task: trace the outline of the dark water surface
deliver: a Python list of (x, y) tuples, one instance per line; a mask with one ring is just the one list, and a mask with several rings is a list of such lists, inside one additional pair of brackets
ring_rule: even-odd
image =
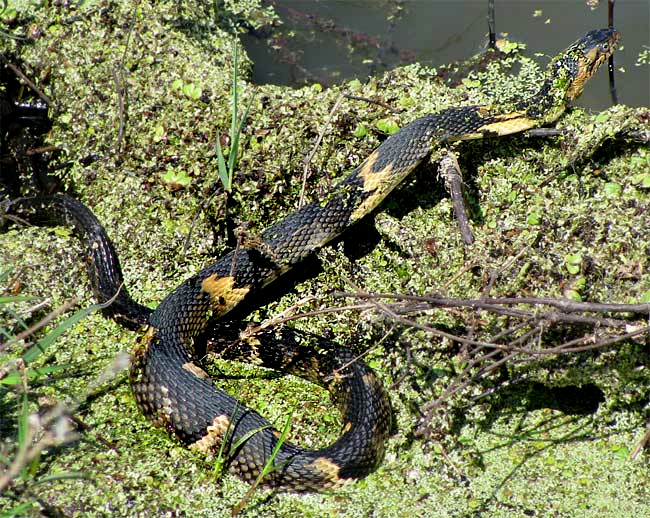
[[(245, 36), (244, 44), (254, 63), (253, 82), (297, 85), (316, 82), (328, 85), (354, 77), (363, 79), (399, 65), (416, 62), (434, 66), (468, 58), (482, 50), (487, 42), (487, 0), (269, 0), (284, 21), (281, 28), (262, 34)], [(584, 0), (495, 0), (497, 34), (506, 32), (511, 40), (527, 43), (526, 53), (546, 65), (550, 58), (588, 30), (607, 26), (607, 2), (602, 0), (594, 11), (586, 7)], [(650, 64), (636, 65), (640, 53), (645, 49), (650, 62), (650, 0), (617, 0), (615, 12), (615, 25), (622, 34), (622, 47), (616, 54), (617, 73), (616, 78), (620, 102), (634, 106), (650, 106)], [(578, 104), (599, 110), (611, 105), (607, 73), (604, 67), (590, 83)]]

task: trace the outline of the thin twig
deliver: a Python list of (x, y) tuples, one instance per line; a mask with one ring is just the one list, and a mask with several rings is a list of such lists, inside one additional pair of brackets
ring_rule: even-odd
[(309, 168), (312, 160), (316, 153), (324, 135), (331, 122), (334, 115), (339, 108), (345, 96), (345, 92), (341, 92), (334, 104), (328, 116), (319, 133), (313, 146), (303, 162), (303, 174), (301, 190), (298, 205), (299, 208), (304, 205), (305, 197), (306, 184), (309, 174)]
[(650, 441), (650, 426), (649, 424), (644, 435), (641, 439), (636, 445), (630, 455), (631, 460), (635, 460), (641, 452), (647, 445)]
[(78, 304), (80, 298), (76, 297), (55, 309), (40, 320), (27, 329), (12, 338), (6, 342), (0, 345), (0, 350), (5, 348), (12, 344), (20, 341), (33, 334), (40, 329), (46, 326), (50, 322), (59, 316)]
[(129, 49), (130, 40), (137, 20), (136, 13), (141, 1), (139, 0), (134, 5), (134, 15), (127, 34), (123, 52), (119, 63), (113, 70), (113, 76), (118, 96), (118, 105), (119, 123), (118, 134), (116, 144), (116, 155), (120, 156), (121, 154), (125, 131), (128, 106), (128, 93), (124, 71), (125, 67), (126, 56)]
[(376, 104), (385, 108), (393, 113), (400, 113), (400, 110), (394, 108), (387, 103), (382, 101), (361, 96), (346, 94), (346, 96), (348, 99), (364, 101), (372, 104)]
[(7, 67), (10, 69), (31, 88), (42, 101), (49, 106), (52, 104), (50, 98), (39, 89), (34, 82), (29, 79), (17, 66), (13, 64), (8, 62), (1, 54), (0, 57)]
[(391, 294), (367, 292), (341, 292), (337, 291), (332, 293), (332, 296), (368, 299), (388, 299), (424, 302), (437, 307), (469, 307), (477, 309), (489, 309), (494, 306), (501, 305), (508, 306), (521, 304), (551, 306), (569, 312), (622, 313), (629, 313), (650, 315), (650, 303), (629, 304), (609, 303), (581, 302), (568, 299), (561, 299), (541, 297), (511, 297), (476, 299), (468, 299), (446, 298), (431, 296), (423, 296), (404, 294)]
[(26, 150), (25, 155), (28, 156), (34, 156), (32, 155), (42, 154), (54, 151), (60, 150), (61, 148), (60, 146), (50, 145), (49, 146), (45, 146), (37, 148), (33, 148)]

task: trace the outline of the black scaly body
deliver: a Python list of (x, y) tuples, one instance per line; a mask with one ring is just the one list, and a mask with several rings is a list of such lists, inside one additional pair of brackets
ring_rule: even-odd
[[(91, 257), (93, 288), (101, 302), (120, 294), (106, 311), (133, 327), (146, 324), (145, 336), (133, 352), (130, 378), (135, 399), (146, 416), (192, 446), (213, 455), (225, 439), (231, 470), (250, 482), (258, 476), (275, 448), (278, 435), (259, 414), (243, 406), (234, 398), (218, 389), (195, 363), (206, 347), (226, 358), (243, 360), (297, 374), (326, 387), (343, 415), (343, 431), (336, 443), (317, 451), (305, 450), (285, 441), (274, 458), (277, 469), (263, 482), (293, 490), (312, 490), (335, 486), (367, 475), (379, 463), (390, 428), (390, 409), (387, 395), (372, 371), (343, 347), (306, 335), (307, 346), (298, 346), (295, 333), (283, 328), (250, 334), (244, 324), (222, 324), (220, 319), (246, 296), (254, 293), (374, 209), (429, 153), (444, 142), (509, 134), (552, 122), (560, 116), (569, 102), (580, 94), (585, 82), (612, 53), (620, 37), (614, 29), (593, 30), (551, 61), (545, 81), (538, 94), (506, 111), (476, 106), (453, 108), (419, 118), (385, 141), (364, 162), (320, 201), (307, 205), (263, 232), (257, 245), (244, 246), (227, 254), (184, 282), (152, 311), (134, 302), (124, 288), (120, 266), (112, 246), (99, 222), (86, 207), (64, 195), (20, 199), (6, 204), (5, 214), (18, 216), (36, 224), (72, 224), (85, 241)], [(230, 447), (246, 435), (251, 435), (233, 452)]]

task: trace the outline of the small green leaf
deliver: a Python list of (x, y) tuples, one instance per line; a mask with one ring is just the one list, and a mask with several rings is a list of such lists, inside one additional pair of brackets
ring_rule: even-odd
[(569, 299), (574, 301), (581, 302), (583, 299), (581, 295), (578, 291), (572, 289), (568, 289), (564, 291), (564, 296)]
[(183, 81), (180, 79), (176, 79), (172, 82), (171, 86), (173, 90), (181, 91), (183, 87)]
[(571, 254), (565, 257), (565, 265), (567, 270), (570, 274), (575, 275), (579, 273), (581, 268), (582, 256), (579, 252), (575, 254)]
[(622, 189), (621, 185), (613, 182), (608, 182), (604, 184), (603, 190), (606, 196), (612, 198), (618, 197), (621, 195)]
[(4, 3), (4, 6), (2, 10), (0, 10), (0, 20), (7, 24), (14, 21), (18, 17), (18, 13), (16, 9), (12, 7), (7, 7), (7, 3)]
[(583, 291), (586, 287), (586, 278), (583, 276), (579, 276), (574, 279), (573, 284), (573, 288), (579, 292)]
[(581, 275), (579, 276), (575, 277), (571, 284), (564, 290), (564, 296), (569, 299), (577, 301), (583, 301), (583, 293), (586, 287), (586, 278)]
[(161, 176), (163, 182), (169, 185), (173, 188), (182, 188), (187, 186), (191, 183), (191, 179), (185, 171), (178, 171), (170, 170)]
[(631, 176), (631, 182), (641, 188), (650, 189), (650, 173), (644, 172)]
[(73, 232), (74, 231), (70, 228), (66, 227), (54, 227), (53, 232), (56, 236), (67, 238), (71, 236)]
[(186, 96), (192, 99), (197, 100), (201, 98), (202, 92), (201, 88), (193, 83), (188, 83), (183, 86), (182, 91)]
[(348, 89), (356, 91), (360, 89), (362, 85), (360, 80), (358, 79), (354, 79), (348, 82)]
[(650, 303), (650, 290), (642, 294), (640, 299), (640, 303)]
[(363, 124), (358, 124), (353, 133), (354, 136), (360, 138), (364, 137), (368, 134), (368, 130), (366, 126)]
[(154, 128), (153, 137), (154, 142), (159, 142), (163, 139), (165, 132), (165, 130), (161, 123)]
[(607, 112), (600, 112), (595, 118), (595, 122), (598, 123), (602, 123), (608, 121), (610, 118), (610, 114)]
[(400, 128), (398, 124), (394, 121), (390, 119), (379, 119), (375, 124), (377, 129), (387, 134), (391, 135), (397, 132)]
[(530, 213), (527, 217), (527, 223), (531, 225), (537, 225), (541, 224), (541, 215), (538, 213), (532, 212), (534, 213)]
[(513, 42), (505, 39), (497, 40), (497, 48), (502, 52), (508, 54), (518, 51), (520, 49), (525, 49), (526, 45), (522, 43)]
[(611, 447), (611, 448), (613, 455), (618, 458), (622, 460), (625, 460), (629, 458), (629, 453), (630, 455), (629, 449), (624, 445), (616, 444)]
[(468, 78), (463, 78), (461, 81), (463, 85), (467, 88), (477, 88), (481, 86), (481, 81)]

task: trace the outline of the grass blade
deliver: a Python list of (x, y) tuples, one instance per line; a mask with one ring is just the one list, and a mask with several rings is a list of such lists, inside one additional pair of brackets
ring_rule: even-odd
[[(29, 446), (29, 402), (27, 396), (26, 389), (22, 395), (18, 419), (17, 433), (19, 453), (17, 454), (20, 456), (24, 455)], [(27, 466), (23, 466), (21, 472), (21, 478), (25, 479), (27, 474)]]
[(232, 509), (233, 516), (239, 514), (248, 503), (252, 495), (264, 478), (275, 471), (281, 468), (284, 464), (280, 465), (275, 465), (275, 459), (281, 447), (286, 441), (295, 412), (295, 407), (287, 419), (269, 458), (265, 464), (261, 472), (239, 503)]
[[(67, 369), (71, 367), (68, 363), (63, 365), (57, 365), (33, 369), (25, 370), (25, 376), (30, 380), (34, 380), (40, 377)], [(23, 380), (23, 376), (16, 371), (12, 372), (2, 379), (0, 379), (0, 385), (19, 385)]]
[(231, 142), (230, 153), (228, 161), (228, 168), (230, 176), (230, 180), (232, 183), (232, 177), (236, 168), (239, 148), (240, 136), (245, 122), (253, 102), (254, 98), (251, 99), (247, 106), (241, 119), (240, 119), (234, 132), (231, 136)]
[(35, 481), (36, 486), (37, 485), (60, 480), (81, 479), (89, 479), (91, 478), (88, 474), (81, 472), (74, 471), (76, 472), (66, 472), (58, 473), (46, 476), (39, 479)]
[(32, 362), (47, 350), (57, 338), (67, 330), (94, 311), (105, 306), (102, 305), (92, 305), (90, 307), (80, 310), (49, 332), (45, 337), (40, 340), (23, 355), (23, 359), (27, 365)]
[(225, 190), (230, 193), (231, 189), (231, 177), (228, 171), (223, 153), (220, 142), (220, 135), (217, 135), (217, 142), (216, 140), (217, 148), (218, 173), (220, 180), (221, 180)]
[(25, 502), (5, 511), (0, 511), (0, 518), (11, 518), (15, 517), (26, 516), (28, 511), (34, 510), (37, 505), (34, 500), (33, 501)]

